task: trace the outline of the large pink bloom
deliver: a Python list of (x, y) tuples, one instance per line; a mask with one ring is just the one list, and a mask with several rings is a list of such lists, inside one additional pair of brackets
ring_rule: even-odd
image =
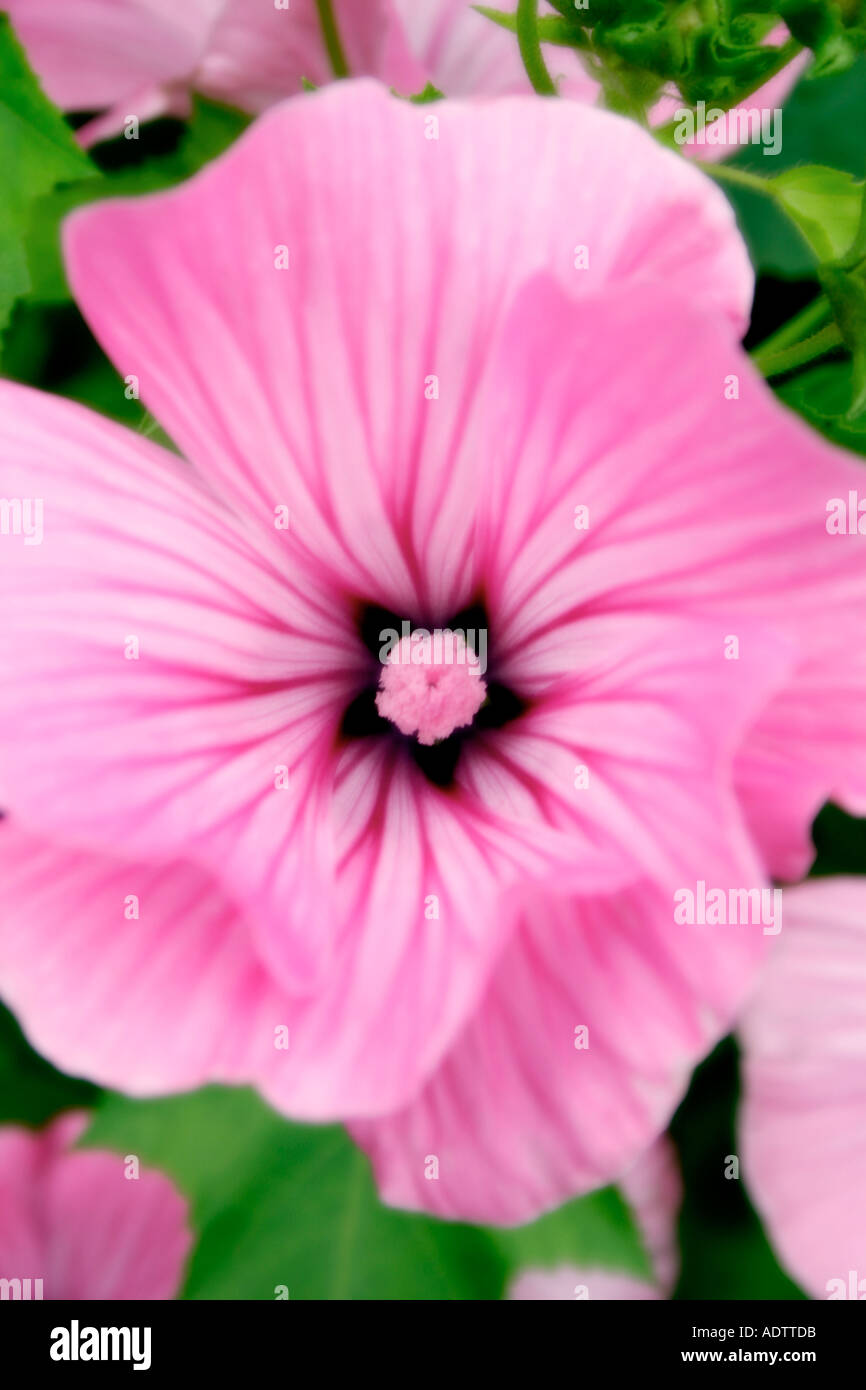
[(70, 1151), (86, 1124), (84, 1115), (68, 1113), (39, 1133), (11, 1126), (0, 1128), (0, 1279), (29, 1280), (31, 1297), (38, 1297), (35, 1280), (42, 1280), (42, 1297), (47, 1300), (166, 1300), (177, 1294), (191, 1243), (186, 1204), (164, 1174), (141, 1168), (137, 1177), (128, 1176), (124, 1158), (97, 1150)]
[[(857, 468), (782, 410), (735, 346), (750, 294), (750, 271), (726, 203), (705, 179), (630, 123), (591, 109), (517, 98), (486, 107), (413, 108), (364, 83), (340, 85), (276, 109), (189, 186), (150, 199), (102, 204), (75, 215), (66, 236), (71, 280), (96, 333), (193, 466), (73, 405), (5, 383), (0, 389), (5, 496), (44, 500), (44, 543), (5, 537), (0, 656), (5, 664), (2, 871), (10, 904), (0, 935), (0, 986), (38, 1047), (62, 1065), (138, 1093), (185, 1087), (211, 1079), (254, 1081), (287, 1114), (352, 1118), (390, 1200), (484, 1220), (515, 1221), (623, 1171), (666, 1122), (695, 1059), (728, 1025), (766, 940), (758, 930), (676, 928), (670, 892), (680, 884), (752, 885), (805, 860), (811, 815), (829, 793), (862, 794), (866, 779), (861, 631), (866, 594), (856, 541), (826, 535), (826, 498), (856, 486)], [(487, 704), (468, 727), (430, 750), (376, 713), (377, 647), (386, 612), (415, 624), (488, 628)], [(589, 268), (575, 270), (575, 243), (589, 247)], [(425, 1179), (426, 1155), (439, 1157), (439, 1181)]]
[(743, 1176), (786, 1268), (816, 1298), (866, 1298), (866, 1193), (863, 1186), (866, 1161), (866, 878), (811, 881), (784, 894), (784, 929), (741, 1023), (744, 1099), (741, 1121)]

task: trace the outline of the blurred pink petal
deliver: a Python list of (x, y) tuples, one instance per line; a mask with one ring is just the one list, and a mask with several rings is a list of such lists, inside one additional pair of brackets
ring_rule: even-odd
[(225, 0), (61, 0), (3, 0), (5, 9), (49, 97), (59, 106), (69, 111), (95, 111), (121, 103), (138, 91), (187, 79), (202, 56), (210, 29), (225, 6)]
[(643, 1239), (653, 1272), (655, 1283), (666, 1296), (671, 1293), (679, 1275), (680, 1258), (677, 1225), (682, 1198), (682, 1180), (675, 1150), (669, 1139), (664, 1136), (652, 1145), (619, 1180), (619, 1187), (629, 1204)]
[[(292, 0), (288, 9), (280, 10), (260, 0), (224, 0), (221, 15), (209, 38), (207, 50), (193, 78), (194, 87), (209, 96), (255, 113), (301, 89), (302, 79), (321, 87), (335, 78), (323, 38), (315, 0)], [(354, 76), (373, 75), (406, 96), (422, 90), (427, 81), (426, 73), (412, 56), (391, 0), (333, 0), (333, 9), (349, 72)]]
[[(530, 92), (532, 88), (521, 57), (516, 35), (479, 13), (473, 0), (393, 0), (403, 26), (407, 43), (434, 86), (450, 98), (501, 95)], [(593, 103), (599, 94), (599, 85), (589, 74), (575, 50), (544, 44), (545, 62), (562, 95)], [(538, 13), (550, 15), (556, 12), (543, 2)]]
[[(48, 95), (65, 111), (102, 113), (78, 132), (82, 143), (90, 144), (117, 134), (130, 114), (143, 121), (162, 115), (186, 116), (193, 91), (254, 113), (301, 90), (304, 80), (320, 87), (335, 78), (325, 43), (315, 0), (295, 0), (279, 8), (270, 0), (62, 0), (8, 0), (6, 7), (19, 38)], [(332, 0), (348, 70), (355, 76), (374, 75), (406, 95), (423, 89), (428, 76), (412, 54), (390, 0)]]
[(524, 1301), (616, 1300), (621, 1301), (658, 1300), (664, 1297), (658, 1290), (646, 1282), (625, 1274), (599, 1269), (580, 1269), (571, 1266), (561, 1265), (552, 1270), (534, 1269), (526, 1270), (514, 1280), (507, 1294), (509, 1301)]
[(839, 878), (812, 881), (784, 893), (784, 928), (739, 1026), (743, 1052), (743, 1101), (740, 1122), (744, 1179), (784, 1267), (814, 1298), (866, 1298), (866, 1195), (863, 1178), (866, 1155), (866, 879)]
[(0, 1128), (0, 1279), (41, 1279), (44, 1300), (167, 1300), (178, 1292), (191, 1243), (186, 1204), (165, 1175), (143, 1167), (136, 1178), (127, 1177), (125, 1157), (96, 1150), (68, 1151), (83, 1127), (83, 1117), (65, 1114), (39, 1133), (10, 1126)]
[[(558, 898), (549, 893), (524, 902), (518, 930), (498, 964), (483, 1000), (441, 1067), (410, 1106), (391, 1117), (349, 1125), (353, 1135), (370, 1156), (383, 1199), (393, 1205), (484, 1224), (518, 1225), (574, 1195), (621, 1176), (667, 1123), (686, 1086), (693, 1063), (731, 1023), (736, 1003), (763, 949), (754, 929), (672, 928), (670, 903), (646, 883), (609, 898)], [(660, 1270), (660, 1277), (671, 1278), (670, 1265)], [(434, 1178), (428, 1159), (438, 1159)]]

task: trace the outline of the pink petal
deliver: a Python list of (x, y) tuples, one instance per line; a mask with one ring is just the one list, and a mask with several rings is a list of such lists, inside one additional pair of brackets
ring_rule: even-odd
[(815, 1298), (866, 1297), (866, 1197), (862, 1180), (866, 1158), (866, 879), (842, 878), (812, 881), (784, 893), (784, 928), (741, 1022), (744, 1097), (741, 1118), (743, 1177), (783, 1264), (803, 1287)]
[(680, 1260), (677, 1230), (677, 1219), (682, 1199), (682, 1180), (674, 1148), (669, 1140), (664, 1137), (655, 1142), (619, 1181), (620, 1190), (627, 1199), (642, 1235), (653, 1269), (656, 1283), (667, 1296), (671, 1293), (678, 1277)]
[[(552, 891), (522, 895), (520, 927), (502, 955), (481, 1004), (441, 1066), (415, 1101), (397, 1115), (349, 1126), (370, 1156), (383, 1198), (391, 1204), (473, 1222), (509, 1225), (524, 1223), (566, 1199), (626, 1173), (666, 1125), (687, 1084), (691, 1066), (728, 1027), (764, 947), (757, 927), (675, 926), (671, 901), (645, 883), (610, 897), (560, 898)], [(665, 1286), (672, 1279), (671, 1256), (663, 1256), (657, 1227), (647, 1233)], [(672, 1201), (670, 1185), (652, 1179), (667, 1207)], [(438, 1179), (430, 1179), (430, 1156), (438, 1157)]]
[[(516, 36), (479, 13), (473, 0), (395, 0), (409, 46), (425, 69), (434, 86), (450, 98), (469, 96), (498, 96), (506, 94), (530, 92), (532, 88), (521, 58)], [(600, 91), (599, 85), (589, 75), (575, 52), (566, 48), (544, 45), (545, 62), (562, 95), (590, 103), (595, 101)], [(555, 13), (550, 5), (542, 5), (539, 12), (543, 14)]]
[[(794, 676), (762, 710), (758, 688), (751, 714), (756, 723), (736, 761), (737, 781), (746, 814), (774, 875), (795, 876), (808, 863), (810, 820), (830, 795), (858, 807), (866, 785), (866, 657), (860, 636), (866, 616), (866, 583), (859, 536), (827, 535), (828, 500), (857, 490), (862, 473), (851, 457), (827, 444), (780, 405), (722, 326), (651, 285), (584, 301), (578, 313), (554, 287), (540, 280), (525, 290), (503, 337), (489, 438), (500, 442), (484, 475), (485, 508), (479, 535), (493, 629), (506, 652), (505, 678), (536, 691), (562, 673), (592, 667), (590, 635), (605, 615), (638, 631), (655, 611), (708, 616), (716, 635), (718, 661), (702, 685), (683, 681), (680, 698), (709, 726), (721, 719), (718, 692), (744, 658), (764, 668), (769, 679), (786, 646), (795, 661)], [(589, 529), (575, 530), (571, 519), (577, 506), (588, 508)], [(731, 634), (740, 642), (738, 660), (723, 659)], [(734, 379), (739, 396), (726, 400), (725, 388)], [(754, 677), (741, 672), (747, 690)]]
[[(323, 38), (317, 7), (313, 0), (293, 0), (287, 9), (278, 9), (266, 0), (224, 0), (223, 12), (211, 36), (206, 53), (196, 73), (194, 87), (208, 95), (252, 111), (260, 111), (273, 102), (301, 91), (303, 78), (319, 87), (333, 80), (334, 74)], [(390, 0), (335, 0), (333, 10), (349, 72), (354, 76), (373, 75), (407, 95), (423, 90), (427, 75), (410, 53)]]
[[(138, 91), (189, 76), (205, 47), (210, 29), (225, 1), (221, 0), (100, 0), (4, 0), (4, 5), (33, 66), (52, 101), (67, 111), (94, 111), (126, 101)], [(152, 113), (129, 107), (129, 112), (143, 118)]]
[(634, 872), (614, 851), (552, 832), (539, 816), (533, 823), (501, 812), (459, 792), (439, 793), (406, 759), (355, 745), (341, 759), (333, 808), (338, 868), (336, 891), (342, 928), (321, 993), (298, 1020), (298, 1045), (311, 1060), (297, 1071), (291, 1094), (292, 1111), (314, 1118), (384, 1114), (406, 1103), (437, 1064), (477, 1005), (486, 982), (515, 925), (514, 893), (518, 884), (542, 885), (555, 872), (581, 879), (583, 891), (619, 884)]
[[(494, 805), (520, 822), (542, 821), (569, 833), (576, 843), (619, 850), (623, 862), (671, 890), (701, 876), (722, 886), (764, 882), (765, 874), (747, 834), (731, 782), (732, 755), (757, 712), (791, 672), (790, 650), (752, 620), (741, 626), (745, 649), (739, 662), (724, 662), (724, 632), (718, 624), (646, 611), (584, 617), (556, 655), (569, 654), (573, 675), (550, 683), (521, 720), (471, 744), (457, 778), (483, 804)], [(585, 849), (573, 885), (579, 892), (582, 864), (592, 859)], [(560, 887), (568, 887), (566, 863), (559, 872)]]
[[(607, 282), (663, 278), (742, 323), (751, 290), (751, 273), (726, 200), (707, 181), (628, 122), (594, 110), (520, 97), (480, 108), (451, 103), (424, 108), (397, 101), (372, 83), (342, 83), (274, 109), (225, 155), (185, 187), (153, 198), (105, 203), (76, 213), (67, 225), (67, 256), (77, 297), (109, 353), (141, 377), (142, 396), (183, 451), (242, 509), (271, 513), (276, 500), (291, 506), (298, 546), (339, 589), (407, 612), (424, 606), (448, 614), (466, 601), (472, 580), (468, 551), (479, 464), (471, 432), (492, 336), (519, 284), (532, 270), (549, 267), (576, 296)], [(574, 270), (575, 242), (592, 245), (592, 270)], [(629, 168), (627, 185), (614, 191), (610, 167)], [(439, 399), (424, 396), (431, 376), (439, 379)], [(282, 246), (288, 249), (289, 270), (274, 269)], [(438, 139), (424, 138), (430, 121), (438, 121)]]
[(648, 1283), (627, 1275), (599, 1269), (582, 1269), (562, 1265), (552, 1270), (532, 1269), (522, 1272), (513, 1282), (506, 1296), (510, 1301), (618, 1300), (623, 1301), (658, 1300), (663, 1296)]
[[(320, 941), (309, 931), (308, 898), (331, 865), (332, 853), (320, 805), (329, 750), (362, 657), (347, 615), (326, 607), (298, 566), (286, 562), (287, 534), (262, 524), (255, 541), (173, 456), (96, 415), (58, 399), (0, 382), (0, 442), (10, 496), (42, 500), (42, 543), (30, 545), (23, 536), (0, 548), (4, 601), (0, 624), (0, 653), (9, 672), (0, 700), (7, 741), (3, 778), (7, 809), (32, 829), (135, 858), (189, 856), (212, 864), (233, 892), (270, 906), (282, 925), (282, 967), (303, 983), (316, 973), (327, 941), (325, 904)], [(138, 659), (126, 659), (130, 637), (138, 640)], [(288, 922), (285, 901), (297, 910)]]
[(138, 1096), (193, 1088), (209, 1082), (248, 1083), (266, 1071), (275, 1053), (275, 1028), (288, 1025), (287, 1007), (256, 958), (240, 915), (199, 869), (189, 865), (142, 864), (57, 847), (25, 834), (7, 819), (0, 824), (0, 863), (9, 894), (0, 932), (0, 992), (20, 1020), (34, 1046), (60, 1068)]
[(0, 1129), (0, 1278), (42, 1279), (45, 1300), (166, 1300), (177, 1293), (191, 1242), (186, 1204), (166, 1177), (150, 1169), (141, 1169), (137, 1178), (126, 1178), (124, 1157), (99, 1151), (65, 1152), (65, 1146), (73, 1137), (67, 1115), (39, 1134), (12, 1127)]

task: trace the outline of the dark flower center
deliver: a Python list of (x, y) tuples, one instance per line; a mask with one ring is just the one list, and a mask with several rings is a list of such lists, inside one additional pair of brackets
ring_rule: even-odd
[[(345, 741), (376, 736), (386, 739), (393, 747), (411, 757), (430, 782), (442, 788), (452, 785), (463, 747), (480, 733), (501, 728), (525, 712), (527, 705), (518, 695), (496, 678), (495, 648), (488, 645), (489, 624), (485, 605), (480, 599), (443, 622), (426, 622), (395, 613), (378, 606), (358, 603), (358, 635), (370, 655), (369, 680), (346, 707), (340, 726), (340, 738)], [(460, 728), (431, 744), (425, 744), (414, 736), (401, 733), (394, 723), (380, 714), (377, 703), (384, 657), (390, 643), (408, 630), (412, 632), (461, 634), (473, 652), (487, 655), (486, 698), (469, 725)]]

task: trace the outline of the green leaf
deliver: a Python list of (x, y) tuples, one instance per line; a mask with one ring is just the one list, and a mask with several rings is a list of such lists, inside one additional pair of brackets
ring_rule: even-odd
[(35, 199), (62, 183), (93, 177), (98, 173), (86, 154), (80, 149), (62, 116), (44, 95), (12, 31), (8, 18), (0, 13), (0, 167), (4, 175), (3, 199), (0, 205), (0, 331), (6, 325), (14, 300), (28, 291), (30, 282), (23, 239), (31, 206)]
[(834, 443), (866, 457), (866, 417), (852, 420), (849, 415), (853, 394), (853, 366), (851, 361), (835, 361), (820, 364), (798, 374), (775, 388), (779, 397)]
[(685, 1192), (679, 1227), (682, 1262), (681, 1277), (674, 1297), (684, 1300), (749, 1299), (801, 1300), (804, 1296), (780, 1266), (748, 1197), (748, 1172), (741, 1162), (739, 1177), (728, 1176), (730, 1159), (742, 1153), (737, 1117), (739, 1099), (738, 1050), (732, 1038), (724, 1040), (695, 1071), (688, 1093), (672, 1122), (672, 1136), (679, 1149)]
[(836, 261), (821, 267), (819, 277), (831, 303), (840, 332), (852, 355), (853, 399), (847, 418), (853, 421), (866, 414), (866, 196), (862, 198), (859, 227), (847, 253)]
[[(99, 181), (76, 182), (33, 201), (27, 229), (27, 262), (31, 284), (31, 299), (38, 303), (58, 303), (71, 297), (62, 261), (60, 233), (62, 221), (75, 208), (104, 197), (135, 196), (163, 190), (185, 180), (226, 149), (247, 128), (249, 118), (232, 108), (196, 96), (190, 120), (178, 148), (170, 154), (148, 158), (115, 171)], [(116, 143), (123, 145), (123, 137), (119, 136)]]
[(846, 172), (814, 164), (785, 171), (769, 181), (773, 192), (821, 262), (836, 261), (848, 251), (855, 238), (859, 222), (863, 185)]
[(588, 1268), (598, 1267), (624, 1271), (651, 1282), (653, 1276), (650, 1262), (628, 1206), (616, 1188), (609, 1187), (572, 1201), (555, 1211), (526, 1226), (492, 1232), (513, 1273), (532, 1266), (551, 1268), (566, 1262)]
[(100, 1095), (99, 1090), (88, 1082), (72, 1079), (59, 1073), (30, 1047), (12, 1014), (0, 1004), (0, 1124), (16, 1123), (39, 1126), (62, 1110), (92, 1105)]
[[(833, 166), (860, 179), (864, 174), (863, 130), (866, 125), (866, 60), (861, 59), (855, 68), (839, 76), (812, 81), (802, 78), (784, 105), (782, 151), (770, 159), (756, 146), (747, 145), (724, 164), (727, 169), (747, 171), (764, 177), (804, 165)], [(775, 200), (728, 183), (724, 189), (733, 204), (757, 272), (792, 279), (814, 276), (817, 259), (815, 252)]]
[[(578, 22), (554, 15), (539, 15), (537, 19), (537, 30), (539, 41), (548, 44), (571, 47), (585, 47), (587, 43), (584, 30)], [(504, 11), (482, 5), (477, 5), (473, 7), (483, 16), (516, 36), (517, 32), (517, 13)], [(576, 17), (582, 12), (576, 11)]]
[(304, 1126), (283, 1121), (250, 1091), (210, 1087), (186, 1096), (142, 1102), (112, 1096), (97, 1114), (85, 1143), (133, 1154), (168, 1173), (192, 1202), (193, 1222), (200, 1235), (184, 1296), (195, 1299), (274, 1299), (277, 1286), (286, 1285), (291, 1299), (432, 1299), (499, 1298), (505, 1279), (505, 1261), (485, 1233), (395, 1211), (379, 1205), (365, 1158), (340, 1128)]
[(210, 1087), (187, 1095), (148, 1102), (108, 1095), (84, 1140), (85, 1144), (133, 1154), (168, 1173), (191, 1201), (193, 1223), (199, 1236), (183, 1296), (193, 1299), (274, 1299), (277, 1286), (286, 1285), (291, 1299), (499, 1299), (513, 1274), (528, 1264), (552, 1264), (568, 1260), (646, 1273), (646, 1258), (622, 1200), (610, 1190), (574, 1202), (531, 1225), (511, 1232), (492, 1231), (394, 1210), (379, 1203), (367, 1161), (341, 1128), (298, 1125), (280, 1118), (249, 1090)]
[(424, 88), (419, 92), (412, 95), (408, 99), (412, 104), (421, 105), (429, 104), (444, 99), (444, 94), (440, 91), (429, 81)]

